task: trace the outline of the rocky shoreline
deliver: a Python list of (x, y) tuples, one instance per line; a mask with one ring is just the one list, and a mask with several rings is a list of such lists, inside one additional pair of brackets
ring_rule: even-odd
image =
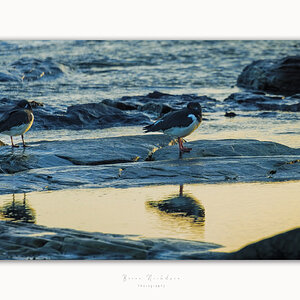
[(210, 243), (167, 238), (153, 239), (147, 239), (136, 236), (85, 232), (68, 229), (54, 228), (50, 228), (31, 224), (6, 222), (0, 221), (0, 260), (83, 260), (87, 259), (108, 260), (163, 260), (167, 259), (194, 260), (201, 260), (205, 259), (216, 260), (254, 260), (263, 259), (267, 260), (300, 259), (299, 245), (300, 241), (300, 228), (289, 231), (260, 241), (249, 245), (235, 252), (230, 253), (218, 252), (212, 251), (223, 246)]

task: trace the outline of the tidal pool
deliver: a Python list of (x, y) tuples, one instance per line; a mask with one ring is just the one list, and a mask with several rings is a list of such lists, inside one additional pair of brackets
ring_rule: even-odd
[(253, 242), (300, 226), (300, 203), (299, 199), (300, 181), (292, 182), (262, 183), (210, 184), (188, 184), (181, 186), (169, 185), (122, 189), (111, 188), (76, 190), (66, 190), (46, 192), (34, 192), (26, 194), (2, 195), (0, 199), (1, 220), (19, 220), (34, 223), (52, 228), (67, 228), (91, 232), (95, 232), (136, 235), (147, 238), (173, 238), (214, 243), (224, 246), (217, 251), (233, 251)]

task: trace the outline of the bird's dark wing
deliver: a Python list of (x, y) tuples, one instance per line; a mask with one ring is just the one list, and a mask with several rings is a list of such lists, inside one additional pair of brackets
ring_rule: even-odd
[(27, 110), (14, 110), (10, 112), (4, 114), (0, 120), (0, 132), (6, 131), (10, 130), (10, 128), (22, 125), (22, 124), (31, 122), (32, 120), (32, 114)]
[(192, 118), (188, 117), (189, 113), (190, 113), (188, 109), (184, 109), (182, 110), (168, 113), (160, 119), (154, 123), (150, 125), (144, 127), (145, 132), (158, 131), (163, 131), (173, 127), (187, 127), (193, 122)]

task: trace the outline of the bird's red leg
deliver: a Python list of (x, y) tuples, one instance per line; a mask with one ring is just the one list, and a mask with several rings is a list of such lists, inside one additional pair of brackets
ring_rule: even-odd
[(23, 144), (23, 147), (28, 147), (25, 143), (23, 135), (21, 135)]
[(183, 195), (183, 184), (180, 185), (179, 196), (182, 197)]
[(10, 135), (12, 146), (13, 147), (19, 147), (19, 146), (14, 144), (13, 141), (12, 135), (11, 137)]
[(188, 148), (183, 146), (183, 142), (181, 138), (179, 137), (178, 136), (178, 140), (180, 152), (189, 152), (193, 149), (192, 148)]

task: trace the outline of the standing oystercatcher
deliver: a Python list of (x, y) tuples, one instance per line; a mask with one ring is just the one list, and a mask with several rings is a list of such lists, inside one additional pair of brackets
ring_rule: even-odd
[(189, 135), (198, 128), (202, 120), (202, 112), (201, 105), (197, 102), (189, 102), (186, 108), (177, 111), (171, 112), (167, 114), (152, 124), (144, 127), (145, 132), (153, 132), (158, 131), (178, 139), (180, 155), (184, 152), (190, 152), (193, 148), (188, 148), (183, 146), (182, 138)]
[(23, 147), (26, 147), (23, 134), (27, 132), (32, 126), (34, 120), (34, 116), (32, 112), (32, 108), (29, 102), (25, 100), (21, 100), (11, 111), (7, 111), (0, 119), (0, 133), (7, 135), (9, 135), (11, 139), (12, 147), (20, 147), (13, 143), (13, 136), (17, 136), (21, 135), (23, 143)]

